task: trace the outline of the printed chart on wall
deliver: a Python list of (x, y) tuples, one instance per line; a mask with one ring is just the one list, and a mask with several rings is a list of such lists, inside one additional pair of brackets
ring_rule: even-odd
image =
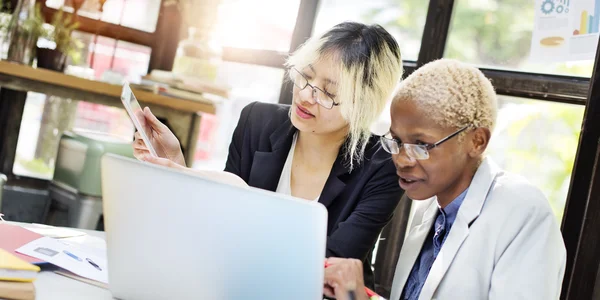
[(536, 0), (536, 6), (535, 23), (533, 33), (530, 60), (541, 62), (559, 62), (589, 60), (594, 60), (598, 42), (600, 23), (600, 0)]

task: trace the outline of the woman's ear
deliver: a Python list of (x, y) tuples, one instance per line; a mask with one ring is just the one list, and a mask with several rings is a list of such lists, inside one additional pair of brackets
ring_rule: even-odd
[(469, 153), (470, 157), (478, 157), (482, 155), (486, 149), (489, 143), (491, 136), (491, 131), (487, 128), (482, 128), (478, 127), (473, 130), (472, 135), (471, 141), (472, 143), (472, 147)]

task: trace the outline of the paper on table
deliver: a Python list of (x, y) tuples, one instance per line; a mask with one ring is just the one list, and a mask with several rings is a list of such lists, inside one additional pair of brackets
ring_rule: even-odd
[(77, 249), (87, 254), (92, 255), (99, 257), (106, 257), (107, 250), (106, 247), (106, 243), (103, 239), (93, 236), (88, 235), (72, 238), (66, 239), (62, 239), (61, 242), (67, 245), (73, 249)]
[(32, 223), (33, 224), (24, 224), (20, 225), (20, 226), (29, 230), (37, 233), (41, 235), (53, 238), (64, 238), (80, 236), (86, 235), (85, 232), (64, 228)]
[[(27, 244), (17, 249), (17, 252), (44, 260), (50, 263), (83, 277), (104, 283), (108, 283), (106, 252), (95, 251), (92, 253), (80, 247), (74, 247), (73, 245), (54, 239), (47, 237), (42, 237)], [(99, 267), (97, 268), (88, 260), (90, 260)], [(65, 253), (65, 251), (72, 254), (74, 257)]]

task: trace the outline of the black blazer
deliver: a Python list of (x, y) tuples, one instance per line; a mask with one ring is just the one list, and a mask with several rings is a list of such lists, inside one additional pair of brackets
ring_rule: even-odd
[[(361, 259), (364, 263), (365, 279), (367, 286), (373, 287), (373, 275), (369, 258), (373, 247), (382, 229), (392, 217), (393, 212), (403, 193), (399, 186), (395, 168), (390, 155), (381, 148), (378, 137), (372, 136), (366, 148), (364, 161), (350, 172), (344, 161), (342, 150), (339, 154), (320, 196), (319, 201), (328, 209), (327, 244), (326, 256)], [(275, 191), (296, 131), (289, 118), (290, 106), (253, 102), (243, 109), (237, 126), (233, 135), (225, 170), (240, 176), (249, 186)]]

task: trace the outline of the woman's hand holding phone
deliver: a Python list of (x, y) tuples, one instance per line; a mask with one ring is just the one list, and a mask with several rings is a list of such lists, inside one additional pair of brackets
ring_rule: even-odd
[[(184, 157), (180, 147), (180, 143), (176, 136), (170, 131), (168, 127), (158, 120), (148, 107), (147, 107), (140, 111), (135, 112), (137, 118), (140, 122), (148, 136), (150, 142), (154, 148), (159, 158), (167, 159), (178, 165), (185, 167), (186, 166)], [(148, 161), (152, 156), (140, 134), (136, 131), (135, 136), (135, 140), (133, 144), (134, 156), (138, 159), (144, 161)]]
[(137, 131), (135, 134), (135, 140), (133, 145), (134, 155), (137, 159), (154, 164), (187, 172), (205, 177), (220, 182), (241, 187), (248, 187), (247, 183), (237, 175), (227, 172), (222, 171), (200, 170), (191, 169), (186, 167), (185, 162), (178, 139), (169, 129), (154, 116), (148, 107), (142, 110), (138, 110), (135, 114), (152, 145), (155, 150), (158, 157), (152, 156), (141, 136)]

